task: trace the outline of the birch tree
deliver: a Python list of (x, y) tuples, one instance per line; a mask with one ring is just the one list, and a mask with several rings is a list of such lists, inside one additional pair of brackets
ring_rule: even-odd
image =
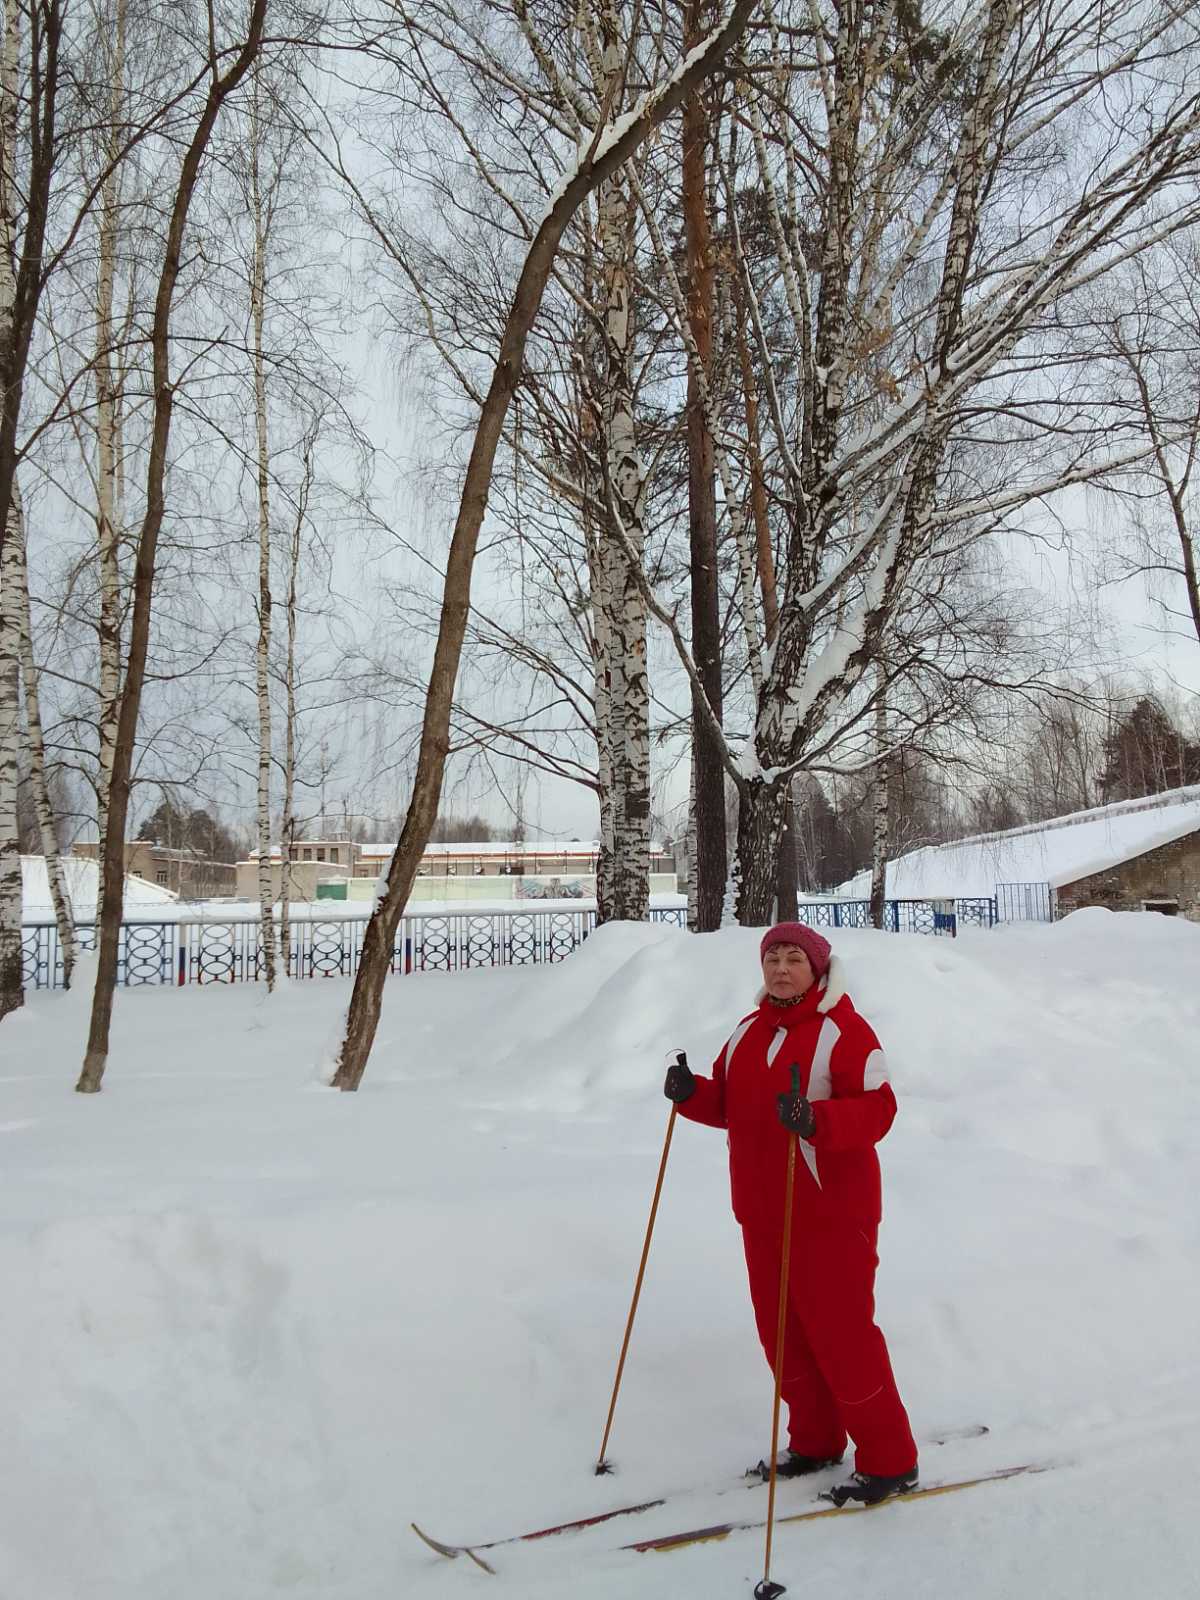
[(1148, 444), (1146, 464), (1118, 486), (1122, 530), (1115, 538), (1115, 565), (1122, 578), (1140, 577), (1161, 603), (1166, 625), (1174, 630), (1180, 623), (1200, 644), (1200, 566), (1197, 559), (1197, 459), (1200, 454), (1200, 256), (1191, 236), (1169, 242), (1122, 273), (1099, 311), (1099, 332), (1110, 370)]
[[(19, 648), (20, 620), (16, 549), (20, 534), (19, 509), (13, 497), (14, 475), (10, 467), (6, 495), (0, 481), (0, 1019), (24, 1003), (21, 938), (22, 874), (17, 808), (19, 713)], [(4, 410), (0, 418), (0, 480), (4, 474), (4, 453), (10, 399), (8, 391), (18, 329), (15, 253), (17, 240), (15, 171), (18, 108), (19, 10), (16, 0), (4, 0), (4, 41), (0, 58), (0, 378), (4, 379)]]
[(146, 510), (138, 538), (130, 634), (120, 707), (106, 831), (100, 845), (103, 858), (103, 892), (98, 914), (98, 965), (87, 1047), (77, 1089), (84, 1093), (99, 1092), (107, 1060), (124, 891), (124, 840), (141, 697), (145, 677), (158, 538), (165, 512), (164, 485), (170, 440), (173, 393), (169, 360), (171, 316), (190, 208), (209, 140), (224, 105), (250, 71), (260, 51), (269, 0), (250, 0), (243, 33), (219, 53), (215, 37), (210, 39), (208, 85), (179, 168), (164, 241), (151, 334), (154, 385), (152, 431), (145, 495)]
[(272, 615), (270, 467), (264, 339), (270, 231), (275, 187), (268, 182), (264, 195), (261, 81), (257, 76), (252, 84), (249, 123), (249, 213), (252, 232), (249, 285), (255, 430), (258, 573), (258, 632), (255, 656), (255, 674), (258, 732), (256, 792), (260, 937), (268, 993), (274, 990), (276, 979), (276, 943), (271, 828), (272, 723), (270, 681)]
[[(780, 25), (770, 38), (771, 81), (788, 92), (769, 101), (748, 87), (740, 118), (751, 131), (752, 165), (744, 177), (725, 159), (735, 249), (766, 402), (777, 495), (788, 511), (780, 551), (780, 629), (753, 703), (753, 735), (742, 747), (725, 740), (726, 763), (739, 791), (738, 851), (732, 894), (740, 921), (758, 925), (771, 919), (784, 796), (789, 779), (870, 738), (876, 662), (889, 655), (888, 636), (907, 601), (964, 539), (984, 538), (1010, 514), (1061, 487), (1114, 471), (1138, 453), (1127, 429), (1039, 381), (1038, 356), (1063, 353), (1054, 321), (1061, 307), (1116, 264), (1196, 220), (1198, 133), (1195, 12), (1122, 3), (1100, 14), (1047, 0), (997, 0), (925, 16), (920, 56), (906, 47), (897, 7), (821, 7), (815, 36)], [(791, 363), (782, 366), (765, 280), (747, 269), (743, 236), (750, 187), (772, 248), (771, 284), (780, 283)], [(1077, 161), (1046, 137), (1069, 126), (1086, 127), (1094, 161)], [(1126, 114), (1120, 93), (1136, 81), (1145, 116)], [(660, 607), (695, 686), (697, 673), (667, 610)]]
[[(601, 917), (643, 921), (648, 908), (650, 785), (649, 708), (646, 650), (646, 610), (638, 580), (644, 559), (646, 478), (634, 413), (633, 347), (635, 315), (631, 200), (626, 173), (619, 166), (600, 184), (597, 194), (597, 240), (602, 272), (602, 372), (592, 375), (599, 388), (592, 402), (600, 416), (607, 515), (595, 520), (590, 564), (596, 650), (598, 735), (608, 746), (601, 756), (601, 770), (607, 768), (612, 804), (602, 812), (598, 895)], [(622, 79), (634, 42), (625, 38), (615, 5), (607, 2), (599, 12), (597, 94), (600, 104), (620, 115)]]
[(303, 533), (314, 471), (313, 463), (318, 425), (315, 421), (305, 441), (303, 470), (288, 547), (288, 577), (285, 603), (286, 641), (283, 678), (284, 710), (283, 790), (280, 831), (280, 956), (285, 974), (290, 973), (292, 958), (290, 909), (296, 825), (295, 798), (297, 705), (296, 685), (297, 663), (297, 607)]
[[(550, 752), (543, 728), (517, 732), (514, 715), (479, 716), (474, 696), (457, 696), (454, 723), (483, 740), (508, 745), (514, 761), (537, 760), (595, 788), (599, 810), (598, 905), (601, 918), (644, 915), (648, 884), (650, 728), (644, 606), (636, 571), (650, 526), (654, 451), (641, 440), (637, 392), (651, 335), (643, 331), (638, 250), (642, 234), (625, 175), (619, 174), (579, 210), (566, 233), (552, 277), (552, 309), (536, 325), (511, 424), (506, 426), (500, 473), (513, 532), (513, 571), (523, 593), (540, 543), (528, 534), (530, 514), (560, 521), (542, 589), (586, 642), (587, 662), (581, 675), (572, 638), (562, 659), (499, 623), (484, 629), (543, 677), (529, 701), (560, 705), (596, 738), (595, 767), (583, 772), (558, 741)], [(487, 385), (477, 359), (478, 328), (500, 326), (508, 310), (494, 291), (517, 239), (530, 237), (533, 208), (554, 194), (554, 175), (588, 137), (598, 109), (651, 78), (677, 36), (652, 32), (638, 13), (619, 5), (582, 8), (563, 27), (555, 7), (514, 4), (483, 12), (511, 23), (523, 50), (513, 55), (436, 5), (418, 14), (413, 31), (434, 41), (458, 40), (448, 69), (441, 64), (430, 98), (463, 145), (465, 178), (451, 183), (441, 151), (429, 167), (447, 242), (414, 241), (411, 222), (387, 214), (386, 196), (356, 194), (361, 214), (392, 260), (400, 253), (420, 271), (404, 271), (420, 315), (413, 318), (412, 341), (429, 334), (472, 407), (480, 405)], [(540, 140), (529, 140), (529, 115), (546, 123)], [(479, 210), (495, 222), (480, 248)], [(411, 132), (406, 122), (403, 160), (410, 160)], [(572, 529), (581, 559), (566, 551)], [(559, 582), (566, 566), (584, 576)]]
[(887, 698), (884, 690), (877, 698), (875, 712), (875, 740), (879, 755), (874, 772), (872, 800), (873, 823), (869, 917), (872, 927), (883, 929), (886, 905), (886, 878), (890, 840), (889, 817), (889, 790), (892, 766), (887, 724)]
[(15, 482), (10, 525), (11, 550), (6, 550), (10, 580), (14, 584), (13, 602), (17, 610), (16, 624), (25, 717), (29, 778), (37, 817), (39, 837), (55, 919), (63, 968), (63, 988), (70, 989), (77, 953), (74, 917), (63, 872), (56, 819), (50, 793), (40, 695), (40, 673), (34, 653), (32, 619), (28, 587), (23, 503)]
[(397, 927), (438, 809), (452, 700), (470, 600), (471, 569), (486, 508), (493, 466), (508, 408), (520, 377), (529, 331), (538, 312), (564, 231), (582, 202), (621, 168), (642, 142), (720, 62), (743, 33), (752, 13), (754, 0), (737, 0), (726, 20), (661, 81), (642, 94), (623, 116), (613, 120), (610, 104), (602, 104), (580, 146), (578, 161), (564, 174), (526, 250), (476, 431), (446, 565), (447, 579), (412, 796), (401, 837), (387, 873), (385, 892), (368, 925), (334, 1083), (345, 1090), (358, 1088), (374, 1037)]
[(16, 503), (10, 504), (8, 535), (0, 552), (0, 1019), (24, 1004), (21, 933), (22, 869), (18, 824), (19, 674), (18, 642), (20, 633), (19, 587), (16, 574), (19, 533)]

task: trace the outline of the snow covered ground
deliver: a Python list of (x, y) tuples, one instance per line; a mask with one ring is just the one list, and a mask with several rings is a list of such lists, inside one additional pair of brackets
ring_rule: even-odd
[[(110, 1070), (100, 1097), (74, 1096), (88, 997), (39, 994), (0, 1030), (0, 1595), (5, 1600), (359, 1600), (748, 1596), (763, 1570), (760, 1532), (663, 1556), (618, 1552), (623, 1541), (765, 1510), (765, 1490), (716, 1492), (768, 1448), (771, 1382), (754, 1334), (718, 1133), (680, 1123), (612, 1441), (615, 1477), (592, 1475), (667, 1116), (660, 1092), (664, 1052), (685, 1044), (695, 1066), (710, 1060), (756, 985), (756, 936), (740, 929), (697, 938), (666, 927), (606, 927), (562, 966), (394, 979), (365, 1085), (355, 1097), (325, 1089), (319, 1071), (348, 992), (340, 980), (291, 985), (271, 1000), (257, 987), (119, 993)], [(880, 1600), (1173, 1599), (1200, 1593), (1200, 1204), (1200, 928), (1164, 918), (1085, 911), (1056, 926), (1013, 926), (947, 941), (864, 932), (840, 936), (854, 994), (888, 1045), (902, 1111), (886, 1143), (880, 1315), (918, 1435), (981, 1419), (991, 1435), (925, 1452), (927, 1481), (1029, 1461), (1055, 1464), (1048, 1474), (777, 1531), (772, 1573), (794, 1596), (843, 1594)], [(484, 1539), (692, 1487), (675, 1505), (582, 1534), (494, 1552), (499, 1577), (432, 1555), (407, 1529), (412, 1517), (446, 1539)], [(810, 1490), (783, 1485), (780, 1512), (800, 1506)]]

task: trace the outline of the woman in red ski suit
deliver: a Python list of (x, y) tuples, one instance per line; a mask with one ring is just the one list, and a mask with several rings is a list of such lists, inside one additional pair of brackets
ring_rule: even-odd
[[(665, 1092), (685, 1118), (728, 1131), (733, 1211), (742, 1229), (752, 1299), (761, 1343), (774, 1370), (787, 1157), (791, 1132), (798, 1133), (782, 1390), (789, 1414), (789, 1453), (778, 1469), (790, 1477), (839, 1462), (849, 1437), (855, 1442), (855, 1478), (837, 1496), (873, 1502), (916, 1484), (917, 1448), (895, 1383), (884, 1338), (873, 1318), (876, 1242), (881, 1213), (880, 1169), (875, 1146), (893, 1124), (896, 1106), (879, 1040), (845, 993), (828, 941), (803, 923), (782, 923), (767, 931), (760, 945), (765, 988), (758, 1007), (738, 1024), (707, 1078), (692, 1075), (682, 1055), (668, 1070)], [(793, 1093), (792, 1064), (799, 1066), (799, 1093)]]

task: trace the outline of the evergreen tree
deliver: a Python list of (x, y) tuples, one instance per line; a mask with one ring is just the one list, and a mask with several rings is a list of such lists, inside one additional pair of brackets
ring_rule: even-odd
[(220, 821), (203, 808), (183, 809), (165, 795), (157, 807), (143, 822), (139, 837), (169, 849), (189, 850), (200, 859), (233, 863), (238, 857), (238, 850), (231, 834)]
[(1140, 697), (1128, 715), (1105, 741), (1105, 768), (1101, 778), (1101, 791), (1106, 802), (1143, 797), (1200, 781), (1200, 745), (1189, 743), (1156, 698), (1148, 695)]

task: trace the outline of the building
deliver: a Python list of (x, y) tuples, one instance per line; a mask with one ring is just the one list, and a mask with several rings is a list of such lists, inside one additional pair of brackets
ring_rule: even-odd
[[(1200, 784), (1140, 799), (1121, 802), (1018, 828), (911, 851), (888, 864), (887, 895), (894, 899), (996, 898), (1001, 919), (1034, 915), (1060, 916), (1089, 905), (1118, 910), (1151, 910), (1200, 921)], [(871, 874), (863, 872), (837, 891), (841, 897), (866, 898)]]
[[(598, 844), (594, 841), (543, 841), (518, 843), (493, 841), (477, 843), (429, 844), (423, 854), (413, 898), (430, 900), (451, 899), (586, 898), (594, 895)], [(291, 869), (291, 898), (311, 901), (322, 893), (357, 900), (372, 898), (374, 885), (394, 854), (395, 843), (360, 844), (345, 838), (295, 841)], [(651, 846), (651, 888), (656, 892), (672, 892), (676, 889), (674, 852), (670, 847)], [(237, 895), (248, 900), (258, 898), (258, 855), (255, 851), (237, 865)], [(278, 898), (280, 879), (280, 848), (272, 846), (273, 895)], [(479, 882), (503, 878), (520, 882)], [(469, 891), (464, 880), (475, 880)]]
[[(599, 841), (557, 841), (513, 842), (492, 841), (481, 843), (428, 844), (417, 875), (470, 876), (553, 876), (560, 877), (595, 876), (599, 851)], [(359, 846), (364, 875), (375, 875), (386, 866), (394, 851), (395, 844)], [(650, 874), (675, 873), (674, 849), (651, 845)]]
[[(317, 899), (318, 885), (342, 883), (351, 878), (364, 875), (360, 858), (360, 847), (351, 840), (344, 839), (298, 840), (293, 846), (289, 875), (289, 900), (308, 901)], [(259, 896), (259, 855), (255, 850), (236, 864), (236, 894), (240, 899), (257, 900)], [(279, 899), (281, 887), (281, 849), (277, 845), (272, 847), (272, 900)]]
[[(99, 867), (95, 860), (79, 855), (70, 855), (61, 860), (65, 888), (75, 919), (89, 923), (96, 915), (99, 884)], [(26, 922), (53, 921), (54, 913), (45, 856), (22, 856), (22, 917)], [(175, 917), (178, 897), (168, 889), (134, 874), (128, 874), (125, 881), (124, 910), (126, 916), (152, 920), (156, 913)]]
[[(167, 890), (173, 895), (186, 900), (201, 900), (233, 896), (237, 888), (237, 869), (233, 863), (212, 861), (194, 850), (169, 848), (148, 840), (127, 841), (124, 848), (126, 873)], [(100, 849), (99, 841), (83, 841), (72, 845), (72, 854), (92, 861), (98, 860)]]

